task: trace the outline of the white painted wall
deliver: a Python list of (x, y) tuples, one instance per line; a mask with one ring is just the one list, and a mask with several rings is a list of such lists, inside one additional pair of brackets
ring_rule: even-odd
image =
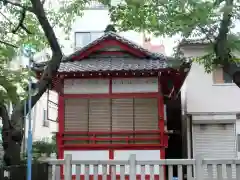
[(154, 78), (136, 78), (118, 79), (113, 79), (112, 82), (112, 92), (115, 93), (132, 93), (132, 92), (136, 93), (153, 92), (158, 92), (158, 78), (156, 77), (152, 77)]
[[(232, 83), (226, 84), (213, 84), (213, 77), (212, 73), (206, 73), (203, 66), (194, 62), (188, 76), (185, 81), (182, 93), (182, 100), (184, 113), (192, 114), (192, 119), (194, 123), (204, 122), (206, 123), (215, 121), (215, 123), (219, 123), (223, 120), (224, 122), (235, 123), (236, 119), (236, 113), (240, 112), (240, 89), (236, 85)], [(201, 56), (207, 53), (207, 49), (206, 46), (200, 45), (189, 46), (182, 47), (183, 52), (186, 57), (196, 57)], [(236, 134), (240, 134), (240, 124), (239, 119), (236, 123)], [(188, 154), (191, 154), (192, 149), (188, 145)], [(240, 157), (240, 153), (238, 153), (238, 157)]]
[[(53, 133), (58, 131), (58, 124), (57, 122), (49, 121), (48, 119), (49, 125), (49, 127), (45, 127), (43, 126), (44, 118), (44, 110), (47, 110), (47, 93), (44, 93), (43, 95), (34, 107), (33, 106), (32, 113), (32, 125), (33, 141), (40, 140), (45, 140), (47, 141), (52, 139), (50, 138), (54, 135)], [(57, 119), (58, 111), (57, 112), (57, 107), (49, 105), (48, 110), (49, 116), (48, 114), (49, 119)], [(58, 95), (56, 92), (52, 91), (50, 91), (49, 94), (49, 100), (50, 100), (57, 103), (58, 101)], [(28, 129), (28, 121), (26, 125), (26, 129), (27, 131)], [(26, 130), (26, 139), (27, 139), (28, 135), (28, 133)]]
[[(120, 79), (122, 78), (113, 79), (112, 82), (112, 92), (115, 93), (137, 93), (154, 92), (158, 92), (158, 81), (157, 77), (152, 77), (154, 78), (128, 78)], [(109, 80), (107, 79), (66, 79), (68, 80), (64, 80), (64, 93), (67, 94), (102, 94), (106, 93), (105, 94), (109, 93)]]
[[(74, 33), (77, 32), (103, 32), (107, 26), (108, 25), (112, 22), (110, 22), (110, 17), (108, 13), (109, 13), (107, 9), (105, 10), (84, 10), (83, 12), (83, 16), (81, 17), (77, 17), (75, 22), (72, 27), (72, 32), (70, 38), (72, 48), (74, 48), (74, 41), (75, 43), (74, 36), (75, 38)], [(142, 33), (135, 32), (133, 31), (129, 31), (125, 32), (121, 32), (118, 34), (138, 44), (143, 44), (143, 37)]]
[[(130, 155), (132, 154), (136, 155), (136, 160), (148, 161), (155, 160), (160, 160), (160, 150), (117, 150), (115, 151), (114, 152), (114, 159), (119, 160), (129, 160)], [(141, 166), (137, 164), (136, 171), (137, 174), (141, 174)], [(150, 174), (150, 168), (147, 164), (147, 166), (145, 166), (145, 174)], [(159, 168), (160, 167), (154, 166), (154, 174), (159, 174)], [(129, 166), (125, 166), (126, 174), (129, 174)], [(116, 169), (116, 173), (118, 174), (120, 173), (120, 169), (118, 166)]]
[(103, 80), (95, 79), (67, 79), (65, 80), (64, 81), (64, 93), (67, 94), (104, 94), (109, 93), (109, 80), (107, 79), (101, 79)]
[[(212, 74), (205, 73), (204, 67), (198, 64), (194, 63), (192, 67), (186, 80), (185, 95), (184, 95), (187, 105), (186, 109), (188, 113), (200, 113), (209, 112), (226, 113), (233, 112), (231, 113), (240, 112), (240, 89), (234, 84), (213, 84)], [(190, 57), (194, 57), (204, 55), (206, 51), (203, 46), (189, 46), (182, 48), (185, 56)]]
[[(89, 150), (85, 151), (69, 150), (65, 150), (64, 153), (64, 158), (66, 154), (71, 154), (73, 160), (109, 160), (109, 151), (107, 150)], [(72, 175), (76, 175), (76, 170), (75, 165), (73, 165), (72, 170)], [(90, 166), (89, 171), (89, 172), (92, 176), (93, 172), (93, 168), (94, 167)], [(81, 166), (81, 175), (84, 175), (84, 166)], [(99, 166), (98, 173), (101, 174), (102, 174), (102, 166)], [(107, 167), (107, 171), (109, 174), (109, 167)]]
[[(160, 150), (115, 150), (114, 153), (114, 160), (129, 160), (131, 154), (135, 154), (136, 156), (136, 160), (159, 160), (160, 158)], [(86, 151), (82, 150), (65, 150), (64, 152), (64, 156), (67, 154), (71, 154), (73, 160), (109, 160), (109, 151), (107, 150), (90, 150)], [(146, 174), (150, 174), (150, 168), (151, 167), (147, 166), (145, 168), (145, 172)], [(155, 166), (157, 167), (154, 167), (154, 174), (159, 174), (159, 167)], [(141, 168), (138, 164), (137, 167), (136, 173), (139, 174), (141, 173)], [(93, 166), (90, 166), (89, 169), (90, 175), (94, 174), (93, 173)], [(120, 168), (118, 165), (116, 168), (116, 173), (120, 175)], [(75, 167), (73, 164), (72, 170), (72, 174), (75, 175), (76, 173)], [(129, 166), (125, 166), (126, 174), (129, 174)], [(84, 175), (84, 166), (81, 166), (81, 175)], [(101, 176), (102, 172), (102, 166), (99, 166), (99, 170), (98, 172)], [(109, 174), (109, 167), (107, 167), (107, 171)]]

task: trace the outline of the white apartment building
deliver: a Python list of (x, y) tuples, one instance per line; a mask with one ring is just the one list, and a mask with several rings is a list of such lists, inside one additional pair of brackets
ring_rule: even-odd
[[(33, 108), (32, 111), (32, 129), (33, 141), (41, 140), (46, 141), (51, 141), (51, 139), (54, 134), (54, 133), (58, 131), (58, 118), (57, 120), (58, 114), (57, 104), (58, 102), (58, 95), (56, 92), (52, 91), (48, 91), (44, 93), (40, 99)], [(25, 136), (27, 140), (28, 135), (28, 131), (25, 131)], [(26, 122), (26, 130), (28, 130), (28, 122)]]
[[(58, 111), (57, 107), (58, 101), (58, 95), (55, 91), (47, 90), (32, 109), (31, 114), (31, 118), (33, 141), (43, 140), (46, 141), (50, 141), (54, 133), (58, 131), (58, 118), (57, 120), (58, 115)], [(11, 68), (15, 68), (26, 67), (27, 64), (28, 66), (28, 58), (26, 58), (22, 56), (19, 56), (14, 59), (10, 65)], [(34, 57), (34, 61), (40, 62), (41, 61), (46, 60), (46, 54), (50, 54), (48, 50), (44, 50), (43, 52), (37, 53), (36, 53)], [(25, 131), (25, 136), (23, 140), (26, 143), (28, 136), (28, 115), (26, 116)], [(12, 109), (11, 105), (8, 112), (11, 113)]]
[[(212, 73), (206, 73), (204, 67), (194, 62), (191, 69), (187, 78), (186, 78), (184, 90), (182, 93), (185, 114), (188, 114), (186, 120), (188, 125), (187, 129), (188, 133), (187, 142), (188, 140), (188, 157), (200, 155), (206, 158), (233, 158), (240, 157), (240, 121), (239, 117), (240, 107), (240, 90), (232, 81), (231, 77), (224, 73), (221, 68), (217, 69)], [(186, 57), (196, 57), (201, 56), (207, 53), (207, 46), (201, 43), (189, 43), (185, 44), (181, 47)]]

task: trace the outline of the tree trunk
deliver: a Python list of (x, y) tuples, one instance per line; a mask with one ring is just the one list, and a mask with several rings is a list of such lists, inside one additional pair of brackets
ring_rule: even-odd
[(2, 125), (3, 123), (2, 132), (2, 136), (4, 155), (3, 160), (4, 158), (5, 165), (7, 165), (7, 166), (19, 164), (21, 160), (20, 158), (21, 146), (22, 135), (22, 131), (18, 131), (18, 132), (13, 129), (10, 123), (10, 121), (7, 109), (5, 105), (1, 105), (0, 108), (0, 115), (2, 118)]
[(216, 36), (216, 41), (214, 46), (214, 50), (217, 58), (217, 64), (219, 64), (219, 63), (225, 66), (226, 65), (228, 65), (230, 56), (229, 57), (230, 50), (228, 46), (227, 45), (227, 38), (229, 31), (229, 27), (230, 29), (232, 15), (233, 7), (233, 0), (225, 0), (226, 4), (224, 5), (229, 9), (224, 11), (220, 25), (220, 26), (217, 38)]
[[(21, 160), (20, 155), (21, 151), (21, 147), (23, 135), (24, 115), (24, 110), (25, 102), (21, 102), (16, 105), (10, 119), (7, 109), (5, 105), (0, 105), (0, 115), (2, 118), (3, 126), (2, 133), (4, 156), (5, 165), (9, 166), (12, 165), (16, 165), (20, 164)], [(48, 86), (51, 82), (53, 77), (57, 71), (61, 62), (63, 55), (55, 34), (47, 18), (44, 10), (43, 5), (40, 0), (31, 0), (32, 6), (32, 11), (36, 16), (43, 30), (51, 48), (53, 54), (51, 59), (48, 64), (47, 68), (45, 69), (41, 78), (38, 83), (38, 93), (34, 96), (32, 98), (31, 108), (36, 104), (43, 94), (47, 90)], [(27, 114), (29, 110), (27, 107), (26, 112)], [(28, 103), (27, 106), (28, 108)]]
[(3, 145), (4, 151), (4, 161), (6, 166), (17, 165), (19, 165), (21, 162), (21, 155), (20, 157), (21, 151), (21, 143), (14, 140), (13, 139), (11, 135), (12, 132), (10, 130), (9, 136), (6, 136), (7, 140), (7, 143)]
[[(21, 152), (21, 147), (23, 136), (24, 130), (23, 132), (24, 126), (23, 128), (24, 122), (24, 107), (24, 103), (20, 103), (14, 110), (10, 121), (9, 116), (6, 107), (4, 106), (1, 107), (1, 112), (0, 116), (2, 117), (3, 121), (2, 140), (3, 138), (4, 159), (5, 163), (7, 166), (20, 164), (21, 160), (20, 156)], [(43, 77), (41, 79), (38, 84), (38, 93), (34, 96), (32, 96), (32, 101), (31, 107), (33, 107), (41, 97), (46, 90), (47, 90), (48, 86), (51, 82), (52, 77), (50, 76), (49, 78), (48, 73), (44, 73)], [(54, 55), (47, 69), (51, 72), (55, 73), (59, 67), (60, 61), (58, 61), (62, 59), (62, 55), (61, 53), (56, 55)], [(27, 107), (28, 107), (28, 100), (27, 102)], [(27, 108), (27, 112), (28, 112), (28, 108)]]

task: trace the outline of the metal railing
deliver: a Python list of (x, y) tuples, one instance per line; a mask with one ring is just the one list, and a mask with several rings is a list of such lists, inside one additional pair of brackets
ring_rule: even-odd
[(59, 180), (64, 178), (64, 180), (71, 180), (73, 177), (77, 180), (83, 179), (87, 180), (91, 179), (96, 180), (100, 179), (105, 180), (109, 179), (114, 180), (118, 179), (123, 180), (127, 179), (132, 180), (137, 180), (135, 179), (143, 180), (148, 179), (152, 180), (156, 179), (161, 180), (166, 179), (171, 180), (175, 179), (180, 180), (188, 179), (186, 180), (214, 180), (212, 179), (221, 180), (240, 180), (240, 160), (236, 159), (204, 159), (200, 158), (192, 159), (172, 159), (141, 161), (143, 160), (136, 160), (136, 155), (130, 155), (129, 160), (72, 160), (72, 155), (65, 155), (65, 159), (58, 160), (54, 159), (48, 161), (52, 168), (52, 171), (50, 179), (53, 180)]

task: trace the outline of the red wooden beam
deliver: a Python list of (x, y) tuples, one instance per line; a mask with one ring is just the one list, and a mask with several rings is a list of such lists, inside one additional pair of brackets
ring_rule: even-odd
[(157, 140), (161, 140), (161, 138), (159, 137), (99, 137), (101, 138), (97, 137), (65, 137), (61, 139), (64, 141), (87, 141), (85, 140), (90, 141), (146, 141)]
[(95, 53), (97, 54), (110, 55), (121, 55), (121, 56), (126, 54), (128, 52), (124, 51), (99, 51)]
[(88, 148), (91, 149), (97, 149), (101, 148), (106, 149), (112, 149), (110, 148), (117, 149), (132, 148), (130, 149), (139, 148), (143, 148), (144, 150), (144, 146), (146, 148), (158, 148), (158, 149), (162, 147), (164, 147), (163, 144), (158, 143), (156, 144), (68, 144), (62, 145), (63, 150), (64, 149), (68, 148), (73, 149), (75, 148), (80, 149)]
[(157, 146), (145, 146), (145, 144), (142, 144), (142, 146), (130, 146), (133, 144), (120, 144), (123, 145), (118, 147), (110, 146), (109, 145), (109, 144), (104, 145), (106, 146), (101, 146), (101, 145), (93, 147), (89, 146), (75, 146), (67, 145), (67, 146), (65, 145), (61, 146), (61, 149), (63, 149), (62, 154), (64, 150), (71, 150), (75, 151), (84, 150), (158, 150), (167, 148), (163, 146), (162, 147), (159, 143)]
[(157, 92), (155, 93), (120, 93), (104, 94), (64, 94), (64, 98), (66, 99), (67, 98), (156, 98), (158, 97), (158, 93)]
[(146, 54), (138, 49), (135, 49), (119, 41), (112, 39), (107, 39), (103, 41), (102, 41), (80, 53), (78, 56), (74, 56), (72, 59), (73, 61), (77, 60), (81, 60), (86, 57), (90, 55), (90, 54), (94, 52), (102, 49), (106, 47), (107, 46), (111, 47), (112, 46), (118, 46), (122, 49), (138, 57), (140, 57), (142, 58), (146, 56)]
[(147, 134), (158, 134), (162, 131), (158, 130), (144, 130), (132, 131), (128, 130), (125, 130), (121, 131), (68, 131), (62, 132), (62, 135), (77, 135), (75, 136), (80, 135), (112, 135), (110, 134), (115, 135), (124, 135), (131, 134), (129, 135), (136, 134), (134, 135)]

